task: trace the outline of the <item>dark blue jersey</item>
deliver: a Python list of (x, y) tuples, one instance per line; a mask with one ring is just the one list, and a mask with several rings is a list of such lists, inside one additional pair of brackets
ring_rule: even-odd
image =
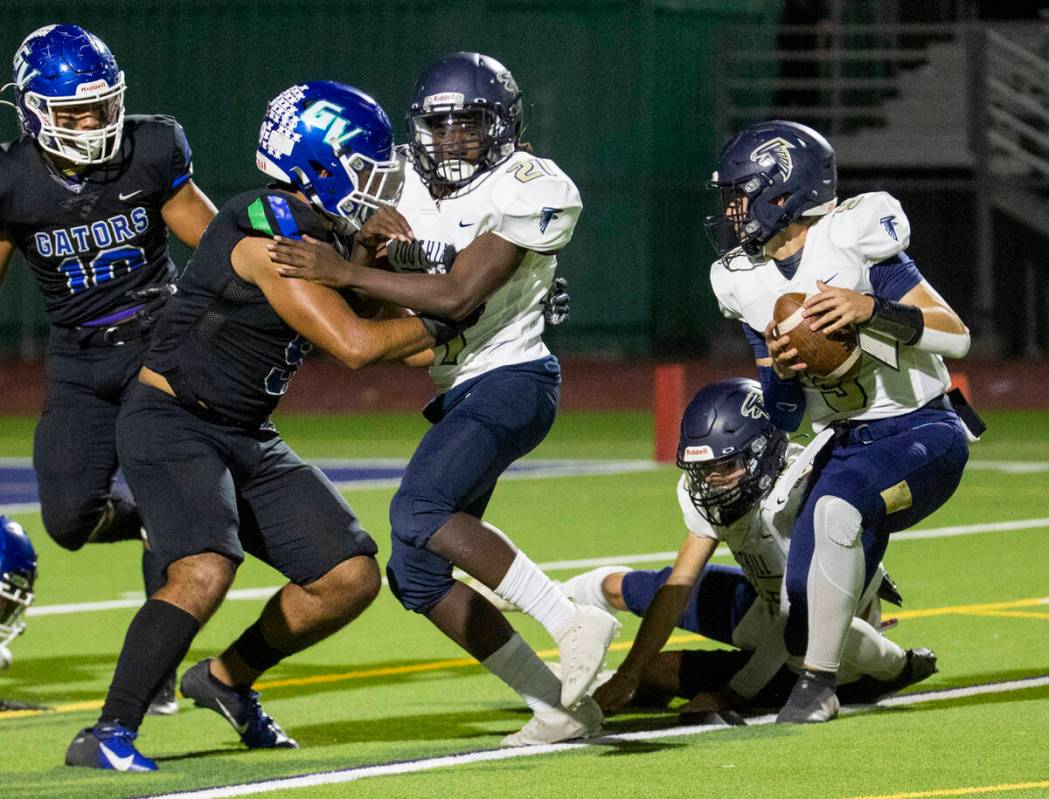
[(121, 151), (114, 159), (80, 174), (79, 179), (70, 181), (57, 172), (30, 137), (24, 136), (0, 147), (0, 225), (26, 258), (43, 293), (52, 324), (64, 326), (80, 325), (134, 304), (125, 297), (128, 290), (172, 281), (176, 272), (167, 250), (167, 231), (160, 208), (191, 176), (191, 151), (181, 126), (171, 117), (131, 115), (125, 118)]
[(178, 281), (178, 291), (168, 302), (153, 335), (151, 349), (144, 364), (167, 378), (180, 401), (190, 409), (204, 405), (221, 419), (248, 427), (264, 423), (287, 388), (287, 384), (312, 345), (283, 321), (273, 309), (260, 289), (236, 275), (230, 257), (237, 244), (246, 236), (281, 236), (298, 238), (305, 234), (323, 241), (336, 241), (330, 225), (310, 206), (285, 191), (266, 189), (244, 192), (226, 203), (206, 230), (198, 249)]

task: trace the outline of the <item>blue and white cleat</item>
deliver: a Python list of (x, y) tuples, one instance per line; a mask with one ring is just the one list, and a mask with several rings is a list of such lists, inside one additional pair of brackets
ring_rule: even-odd
[(83, 729), (74, 738), (67, 750), (64, 763), (69, 766), (93, 768), (126, 772), (150, 772), (158, 770), (157, 764), (137, 751), (134, 745), (137, 733), (115, 723), (105, 724), (99, 723), (92, 727)]
[(251, 749), (268, 748), (299, 748), (297, 742), (286, 734), (269, 715), (262, 710), (257, 692), (252, 690), (238, 690), (222, 683), (210, 674), (210, 659), (205, 659), (192, 667), (183, 675), (180, 688), (183, 695), (193, 700), (196, 705), (213, 710), (225, 718), (238, 733), (243, 743)]

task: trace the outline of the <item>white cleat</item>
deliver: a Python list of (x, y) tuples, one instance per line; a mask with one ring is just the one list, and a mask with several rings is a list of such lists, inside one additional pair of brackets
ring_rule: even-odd
[(610, 614), (593, 606), (579, 606), (567, 623), (560, 628), (554, 636), (559, 648), (561, 664), (561, 703), (564, 708), (574, 709), (586, 695), (588, 690), (600, 671), (608, 648), (619, 629), (620, 623)]
[(562, 708), (554, 708), (541, 714), (537, 713), (521, 730), (505, 737), (501, 743), (507, 747), (519, 747), (541, 745), (592, 737), (600, 732), (603, 720), (603, 715), (599, 707), (592, 698), (585, 696), (582, 701), (575, 710), (569, 711)]
[[(587, 690), (587, 695), (591, 697), (599, 687), (610, 680), (616, 674), (616, 670), (603, 670), (598, 672), (596, 677)], [(556, 676), (559, 681), (562, 679), (562, 668), (560, 662), (553, 661), (546, 664), (552, 673)]]

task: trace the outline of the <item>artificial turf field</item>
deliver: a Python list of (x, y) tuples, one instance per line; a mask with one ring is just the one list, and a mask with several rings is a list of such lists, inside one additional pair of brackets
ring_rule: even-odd
[[(32, 535), (40, 557), (36, 607), (25, 634), (13, 644), (14, 666), (0, 674), (0, 698), (51, 705), (54, 711), (35, 715), (0, 713), (0, 773), (11, 797), (105, 798), (160, 794), (498, 749), (502, 738), (529, 718), (514, 695), (416, 615), (404, 612), (387, 590), (358, 621), (332, 638), (280, 664), (260, 682), (264, 706), (304, 748), (296, 751), (247, 752), (225, 720), (184, 700), (176, 717), (146, 719), (138, 745), (162, 766), (155, 775), (133, 775), (64, 768), (63, 752), (76, 730), (95, 721), (132, 609), (46, 608), (126, 598), (141, 590), (137, 544), (88, 547), (75, 554), (57, 549), (42, 531), (38, 513), (12, 513)], [(403, 774), (357, 773), (352, 783), (280, 788), (266, 796), (325, 797), (548, 797), (606, 796), (815, 797), (1049, 796), (1049, 686), (1037, 681), (1031, 686), (972, 695), (953, 694), (843, 717), (834, 723), (802, 728), (759, 724), (656, 737), (636, 735), (593, 745), (487, 762), (460, 758), (427, 770), (412, 762)], [(970, 467), (954, 499), (919, 527), (937, 535), (893, 542), (884, 561), (906, 597), (899, 624), (889, 635), (905, 647), (927, 646), (938, 652), (941, 671), (920, 686), (921, 691), (938, 691), (1049, 675), (1049, 414), (1042, 412), (986, 413), (991, 429), (972, 450)], [(539, 563), (648, 555), (676, 549), (684, 532), (673, 493), (676, 469), (662, 468), (625, 474), (506, 481), (497, 490), (486, 518), (504, 529)], [(407, 457), (425, 424), (414, 416), (285, 417), (277, 421), (288, 440), (307, 458)], [(534, 458), (646, 459), (651, 453), (651, 418), (644, 414), (565, 414)], [(263, 598), (230, 598), (194, 643), (185, 665), (222, 650), (260, 611)], [(349, 500), (380, 545), (380, 562), (388, 551), (387, 488), (348, 491)], [(7, 418), (0, 421), (0, 453), (13, 458), (30, 456), (33, 419)], [(625, 715), (607, 721), (610, 734), (668, 728), (677, 716)], [(233, 590), (276, 586), (279, 576), (250, 559), (241, 569)], [(552, 643), (539, 626), (516, 614), (511, 620), (545, 657), (553, 657)], [(637, 619), (623, 617), (624, 626), (608, 661), (618, 663), (637, 630)], [(566, 578), (586, 566), (550, 569), (554, 578)], [(258, 787), (198, 796), (258, 795)], [(710, 646), (680, 634), (674, 646)], [(657, 568), (667, 562), (657, 558), (632, 565)]]

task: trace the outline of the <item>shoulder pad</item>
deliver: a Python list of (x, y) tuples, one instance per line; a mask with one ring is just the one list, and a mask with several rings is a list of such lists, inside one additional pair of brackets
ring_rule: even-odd
[(575, 184), (550, 160), (521, 155), (498, 167), (497, 182), (492, 191), (492, 200), (501, 218), (498, 226), (493, 232), (520, 247), (542, 253), (552, 253), (563, 249), (570, 240), (583, 205)]
[(263, 191), (244, 195), (238, 202), (239, 207), (234, 210), (234, 217), (239, 228), (251, 235), (271, 237), (278, 236), (300, 240), (305, 234), (320, 240), (330, 240), (330, 234), (318, 213), (309, 205), (288, 193), (277, 191)]
[(710, 522), (703, 518), (695, 508), (685, 486), (685, 477), (683, 474), (679, 479), (677, 486), (677, 498), (683, 514), (684, 525), (689, 532), (699, 537), (720, 540), (720, 536)]
[(898, 254), (908, 246), (910, 233), (909, 222), (898, 200), (884, 192), (873, 192), (855, 196), (839, 204), (829, 216), (831, 242), (840, 249), (854, 250), (869, 262), (877, 262)]

